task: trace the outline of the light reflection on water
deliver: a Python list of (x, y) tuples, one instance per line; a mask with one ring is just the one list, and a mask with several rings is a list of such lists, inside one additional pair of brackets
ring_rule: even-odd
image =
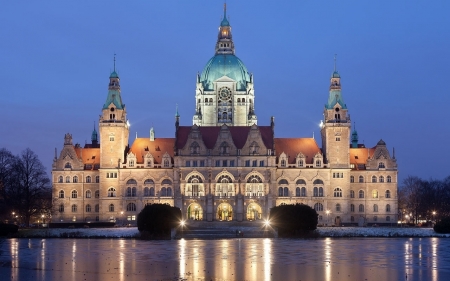
[(257, 239), (199, 240), (153, 241), (109, 239), (72, 239), (7, 239), (0, 240), (0, 275), (4, 280), (178, 280), (182, 277), (186, 280), (321, 280), (404, 280), (407, 275), (409, 280), (450, 280), (450, 240), (443, 238), (415, 238), (407, 239), (383, 238), (327, 239), (307, 240), (273, 239)]

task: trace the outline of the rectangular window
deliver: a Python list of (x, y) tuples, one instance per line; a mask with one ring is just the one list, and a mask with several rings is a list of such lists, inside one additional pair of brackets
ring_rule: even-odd
[(130, 215), (132, 216), (127, 216), (127, 220), (130, 221), (135, 221), (136, 220), (136, 216), (134, 215)]
[(204, 167), (205, 165), (205, 161), (204, 160), (200, 160), (200, 167)]
[(193, 161), (193, 167), (198, 167), (198, 161), (194, 160), (196, 161)]
[(245, 167), (250, 167), (250, 160), (246, 160), (245, 163)]
[(215, 165), (216, 167), (220, 167), (220, 160), (216, 160), (216, 164)]
[(185, 165), (186, 167), (190, 167), (190, 161), (186, 161)]
[(263, 167), (264, 167), (264, 160), (262, 160), (261, 162), (260, 160), (260, 165), (258, 166)]
[(109, 139), (110, 141), (114, 141), (114, 136), (110, 136)]
[(241, 149), (238, 149), (237, 151), (237, 155), (241, 155)]
[(336, 141), (340, 141), (340, 137), (336, 137)]
[(235, 164), (234, 160), (230, 160), (229, 166), (232, 167), (236, 166), (235, 165)]
[(222, 163), (222, 167), (227, 167), (227, 160), (223, 160)]
[(253, 160), (252, 163), (252, 167), (257, 167), (257, 160)]

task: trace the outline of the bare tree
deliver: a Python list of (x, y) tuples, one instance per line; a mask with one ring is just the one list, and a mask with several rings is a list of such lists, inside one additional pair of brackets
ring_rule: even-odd
[(12, 207), (23, 218), (23, 222), (27, 225), (29, 225), (31, 217), (48, 212), (51, 206), (47, 201), (51, 202), (51, 190), (50, 181), (41, 162), (33, 151), (27, 148), (16, 158), (12, 166), (12, 170), (11, 181), (9, 185), (6, 189), (6, 198), (8, 201), (8, 205)]
[(6, 192), (7, 188), (11, 182), (11, 178), (12, 170), (13, 165), (17, 158), (9, 151), (3, 148), (0, 151), (0, 217), (6, 219), (10, 217), (11, 213), (7, 203), (6, 196)]

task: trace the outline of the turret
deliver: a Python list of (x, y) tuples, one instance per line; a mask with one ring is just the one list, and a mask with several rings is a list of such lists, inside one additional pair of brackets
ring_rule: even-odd
[(234, 44), (232, 40), (231, 27), (226, 14), (226, 4), (224, 4), (224, 15), (219, 28), (218, 39), (217, 43), (216, 44), (215, 53), (218, 54), (233, 54), (235, 53)]

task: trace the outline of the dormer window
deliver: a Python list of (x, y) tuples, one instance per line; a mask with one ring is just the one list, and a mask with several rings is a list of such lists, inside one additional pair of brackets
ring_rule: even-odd
[(282, 159), (284, 160), (281, 160), (281, 164), (280, 162), (281, 167), (286, 167), (286, 160)]
[(321, 167), (322, 163), (321, 160), (316, 160), (315, 165), (317, 167)]
[(383, 169), (385, 168), (385, 163), (383, 162), (379, 162), (379, 164), (378, 168)]
[(259, 147), (257, 143), (255, 142), (253, 142), (250, 147), (250, 155), (254, 155), (258, 154)]

